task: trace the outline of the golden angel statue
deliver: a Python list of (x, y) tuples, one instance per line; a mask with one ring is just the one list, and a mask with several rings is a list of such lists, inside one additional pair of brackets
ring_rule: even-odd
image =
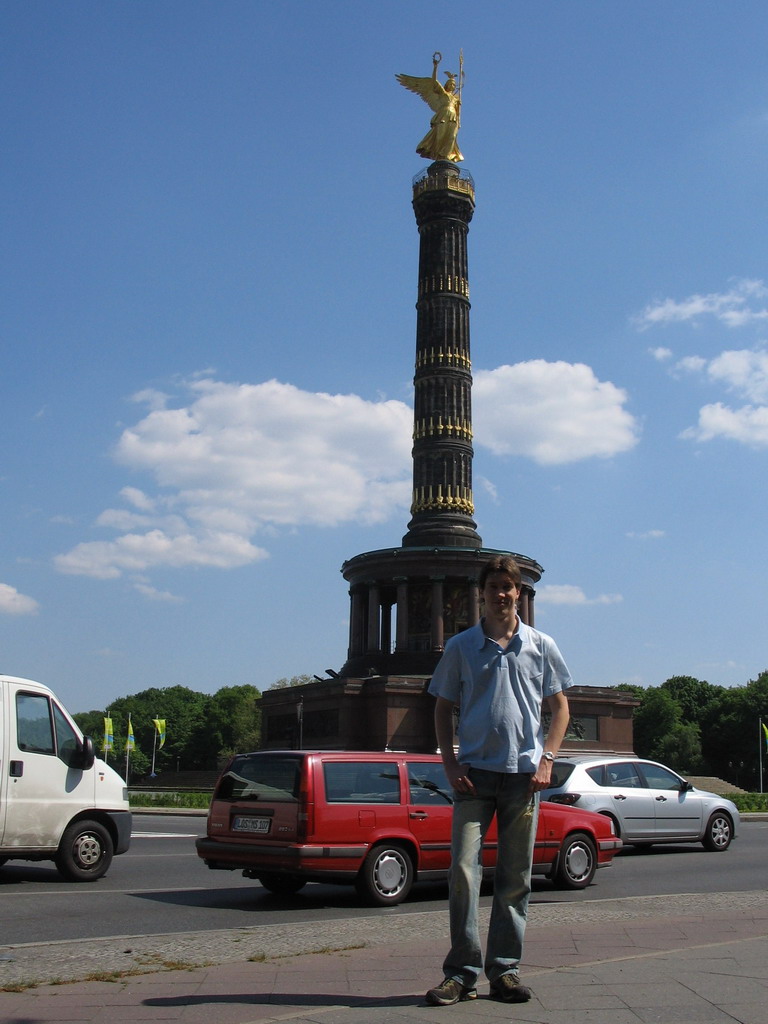
[(457, 138), (460, 125), (461, 93), (463, 74), (463, 58), (460, 58), (460, 67), (458, 87), (456, 73), (444, 72), (448, 79), (444, 87), (437, 79), (437, 68), (443, 56), (438, 52), (433, 55), (433, 72), (431, 78), (415, 77), (403, 74), (396, 75), (397, 80), (406, 88), (422, 97), (435, 113), (430, 122), (431, 126), (430, 130), (417, 146), (416, 151), (420, 156), (432, 160), (460, 161), (464, 159), (457, 145)]

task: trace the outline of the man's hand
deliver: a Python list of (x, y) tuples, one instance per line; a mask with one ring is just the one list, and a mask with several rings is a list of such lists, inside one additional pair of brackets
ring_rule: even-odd
[(457, 792), (462, 793), (475, 794), (475, 788), (468, 776), (469, 766), (456, 763), (452, 765), (445, 766), (446, 774), (448, 780), (452, 788)]
[(535, 773), (531, 776), (530, 791), (532, 793), (538, 792), (548, 787), (551, 779), (552, 767), (552, 761), (542, 758)]

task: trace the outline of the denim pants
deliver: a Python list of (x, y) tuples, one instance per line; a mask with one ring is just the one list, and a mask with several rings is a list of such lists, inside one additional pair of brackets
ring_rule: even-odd
[(474, 987), (484, 966), (478, 924), (479, 897), (482, 878), (482, 842), (496, 812), (498, 827), (498, 851), (494, 882), (494, 891), (485, 958), (485, 973), (491, 982), (508, 973), (517, 973), (522, 951), (531, 883), (531, 869), (538, 815), (539, 796), (530, 794), (530, 774), (506, 774), (471, 768), (468, 774), (476, 790), (474, 794), (454, 793), (454, 801), (449, 901), (451, 940), (452, 945), (443, 965), (445, 978), (455, 978), (466, 986)]

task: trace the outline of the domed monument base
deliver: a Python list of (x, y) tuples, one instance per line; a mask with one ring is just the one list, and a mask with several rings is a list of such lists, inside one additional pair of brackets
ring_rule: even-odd
[[(339, 676), (405, 675), (432, 675), (447, 638), (477, 623), (480, 617), (479, 570), (492, 555), (512, 553), (482, 548), (406, 546), (361, 553), (343, 564), (342, 573), (350, 585), (351, 608), (348, 658)], [(524, 622), (534, 625), (534, 588), (544, 570), (528, 556), (513, 554), (522, 571), (523, 583), (519, 612)]]

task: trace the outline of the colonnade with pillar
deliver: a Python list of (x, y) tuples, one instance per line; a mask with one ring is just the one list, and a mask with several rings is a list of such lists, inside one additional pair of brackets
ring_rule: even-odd
[[(449, 637), (477, 623), (481, 613), (480, 591), (477, 575), (463, 576), (435, 573), (430, 575), (360, 576), (351, 582), (348, 666), (355, 668), (354, 674), (387, 674), (397, 671), (403, 662), (408, 662), (410, 672), (427, 662), (433, 668)], [(531, 581), (523, 581), (518, 609), (521, 619), (529, 625), (534, 625), (534, 590)], [(342, 670), (343, 675), (352, 673)]]

